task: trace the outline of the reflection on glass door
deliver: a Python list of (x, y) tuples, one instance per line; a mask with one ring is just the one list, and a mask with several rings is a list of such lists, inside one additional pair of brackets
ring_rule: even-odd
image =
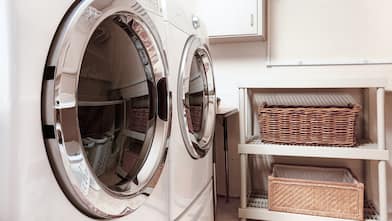
[(202, 60), (196, 53), (192, 60), (189, 83), (189, 91), (186, 95), (187, 108), (186, 108), (189, 132), (193, 133), (198, 137), (200, 137), (199, 132), (201, 132), (203, 121), (203, 111), (204, 103), (203, 98), (204, 100), (205, 75)]
[(151, 87), (153, 79), (150, 61), (140, 39), (129, 27), (118, 22), (116, 16), (111, 16), (101, 23), (90, 39), (82, 64), (78, 89), (78, 109), (79, 125), (85, 152), (91, 167), (100, 181), (109, 189), (116, 192), (125, 192), (130, 190), (132, 181), (137, 184), (136, 176), (143, 164), (148, 154), (154, 129), (155, 116), (154, 97)]

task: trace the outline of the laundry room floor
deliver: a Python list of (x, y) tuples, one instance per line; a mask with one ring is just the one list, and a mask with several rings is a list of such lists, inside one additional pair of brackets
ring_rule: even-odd
[(240, 199), (238, 198), (230, 198), (228, 203), (227, 201), (226, 203), (226, 198), (223, 196), (218, 196), (217, 201), (217, 208), (216, 221), (238, 221), (238, 210), (240, 203)]
[(223, 196), (218, 196), (217, 201), (217, 208), (216, 221), (238, 221), (238, 208), (240, 204), (240, 199), (238, 198), (230, 198), (229, 202), (226, 202), (226, 198)]

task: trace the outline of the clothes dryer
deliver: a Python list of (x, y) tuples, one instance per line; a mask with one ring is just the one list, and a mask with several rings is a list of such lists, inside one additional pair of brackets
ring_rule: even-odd
[(169, 88), (173, 94), (173, 113), (170, 139), (169, 156), (170, 220), (213, 220), (213, 187), (212, 149), (215, 125), (216, 101), (212, 61), (208, 47), (208, 41), (199, 20), (196, 16), (180, 7), (182, 3), (175, 1), (166, 1), (168, 25), (168, 35), (167, 45), (170, 74), (168, 79), (170, 83), (177, 82)]

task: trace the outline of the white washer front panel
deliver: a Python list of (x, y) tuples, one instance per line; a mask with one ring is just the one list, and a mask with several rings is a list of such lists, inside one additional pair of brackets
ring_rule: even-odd
[(163, 9), (162, 5), (161, 0), (138, 0), (139, 3), (146, 9), (156, 14), (161, 15), (163, 11)]
[(188, 207), (186, 211), (179, 217), (175, 220), (178, 221), (213, 221), (214, 219), (214, 215), (213, 194), (213, 189), (212, 180), (200, 194), (190, 207)]
[(191, 0), (162, 0), (165, 1), (166, 9), (164, 13), (166, 18), (169, 22), (170, 23), (179, 29), (189, 34), (195, 33), (195, 29), (194, 29), (192, 24), (192, 20), (195, 15), (189, 10), (195, 8), (195, 2), (197, 1)]
[[(46, 152), (42, 133), (41, 120), (41, 90), (44, 68), (50, 46), (60, 22), (74, 1), (68, 0), (41, 0), (33, 1), (15, 0), (9, 2), (9, 13), (12, 30), (10, 34), (12, 55), (11, 53), (10, 60), (12, 70), (10, 95), (12, 100), (8, 117), (12, 123), (8, 128), (10, 136), (4, 138), (6, 143), (13, 144), (6, 147), (8, 160), (2, 163), (8, 164), (2, 167), (8, 171), (9, 176), (3, 179), (7, 181), (6, 190), (9, 194), (7, 201), (8, 208), (5, 212), (0, 214), (0, 220), (24, 221), (29, 220), (33, 221), (52, 220), (67, 221), (71, 220), (86, 221), (91, 221), (92, 219), (79, 211), (67, 198), (56, 180)], [(137, 212), (118, 220), (124, 221), (139, 220), (168, 220), (168, 213), (160, 214), (161, 209), (157, 210), (156, 203), (167, 205), (168, 198), (167, 193), (167, 181), (163, 179), (158, 182), (156, 190), (150, 196), (151, 201), (146, 201), (146, 207), (142, 206)], [(162, 175), (167, 177), (167, 166)], [(1, 199), (1, 205), (3, 205), (3, 199)]]

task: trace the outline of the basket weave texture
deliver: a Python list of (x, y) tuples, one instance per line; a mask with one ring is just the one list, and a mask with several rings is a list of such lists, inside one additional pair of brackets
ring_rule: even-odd
[(202, 110), (202, 106), (198, 105), (191, 105), (189, 109), (186, 109), (186, 115), (188, 127), (189, 131), (193, 133), (198, 132), (202, 129), (202, 114), (203, 114)]
[(357, 121), (361, 108), (359, 105), (349, 105), (345, 107), (299, 106), (272, 106), (265, 103), (259, 106), (258, 119), (261, 138), (263, 142), (270, 143), (304, 145), (321, 145), (330, 146), (353, 147), (358, 145), (357, 136)]
[(203, 114), (202, 110), (202, 106), (200, 105), (191, 105), (190, 108), (190, 114), (193, 126), (193, 128), (195, 132), (199, 132), (201, 130), (202, 122), (202, 114)]
[(147, 108), (133, 108), (129, 110), (128, 127), (130, 129), (141, 133), (145, 133), (148, 128), (149, 116), (149, 111), (151, 111)]
[(356, 180), (351, 174), (349, 170), (342, 168), (327, 168), (309, 167), (282, 165), (275, 165), (273, 169), (272, 175), (268, 177), (268, 181), (269, 189), (268, 194), (269, 200), (268, 202), (270, 210), (275, 211), (338, 218), (342, 219), (363, 220), (364, 196), (364, 185)]

